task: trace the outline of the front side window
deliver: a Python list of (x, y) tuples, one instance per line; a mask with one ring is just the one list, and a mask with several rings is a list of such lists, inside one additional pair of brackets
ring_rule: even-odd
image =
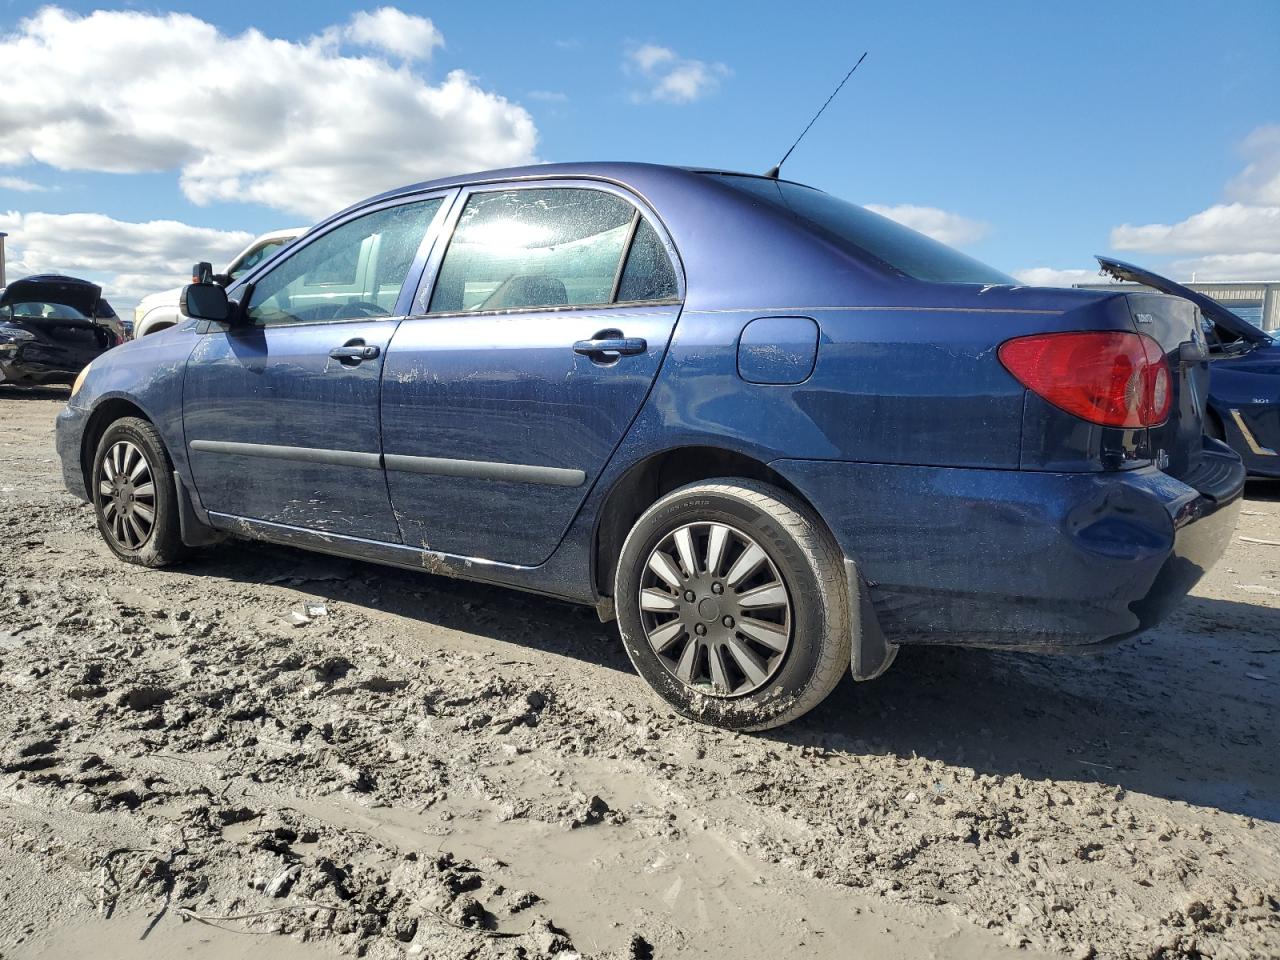
[[(577, 188), (546, 188), (471, 194), (460, 218), (436, 280), (429, 307), (431, 313), (488, 311), (607, 304), (630, 297), (619, 296), (619, 267), (632, 239), (652, 230), (629, 201), (605, 191)], [(671, 285), (651, 278), (656, 269), (649, 262), (635, 266), (633, 289), (674, 289), (674, 272)], [(658, 243), (659, 252), (670, 271), (670, 262)]]
[(256, 325), (265, 326), (390, 316), (422, 240), (442, 202), (440, 197), (386, 208), (346, 222), (289, 256), (254, 284), (248, 306), (248, 316)]

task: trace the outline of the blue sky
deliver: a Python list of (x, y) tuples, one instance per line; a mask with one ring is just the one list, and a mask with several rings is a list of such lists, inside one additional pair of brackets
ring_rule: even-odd
[[(26, 59), (54, 73), (8, 103), (0, 85), (0, 122), (49, 147), (0, 155), (0, 230), (8, 229), (22, 267), (54, 267), (129, 278), (117, 284), (121, 298), (163, 273), (178, 244), (207, 240), (219, 255), (251, 233), (311, 220), (378, 187), (379, 151), (402, 182), (444, 172), (454, 163), (493, 165), (524, 154), (541, 160), (632, 159), (763, 171), (774, 163), (859, 53), (870, 57), (787, 164), (786, 175), (890, 212), (1007, 271), (1086, 269), (1094, 252), (1114, 251), (1174, 273), (1280, 272), (1280, 2), (1235, 2), (1215, 11), (1202, 3), (929, 3), (870, 4), (686, 3), (625, 6), (584, 3), (397, 3), (406, 29), (359, 32), (351, 18), (377, 4), (60, 4), (67, 13), (43, 34), (49, 48)], [(466, 111), (427, 123), (404, 109), (380, 125), (375, 117), (399, 92), (353, 108), (366, 129), (353, 131), (341, 78), (326, 92), (328, 135), (291, 144), (293, 161), (272, 156), (274, 124), (290, 109), (290, 83), (305, 97), (309, 70), (271, 79), (274, 95), (258, 101), (251, 85), (255, 66), (271, 73), (272, 44), (251, 50), (234, 42), (248, 29), (301, 46), (328, 30), (333, 37), (321, 58), (380, 61), (388, 88), (439, 88), (454, 69), (469, 75), (459, 94), (483, 117), (469, 133)], [(165, 85), (191, 85), (143, 121), (118, 117), (142, 109), (136, 99), (110, 97), (176, 46), (159, 16), (186, 12), (206, 22), (233, 55), (216, 54)], [(60, 81), (112, 118), (69, 135), (57, 122), (58, 105), (41, 98), (59, 83), (60, 55), (84, 44), (67, 24), (96, 10), (131, 10), (143, 18), (92, 32), (105, 58), (93, 81), (72, 71)], [(94, 214), (128, 226), (161, 219), (220, 232), (152, 236), (148, 263), (137, 271), (51, 236), (59, 227), (89, 229), (98, 221), (37, 220), (32, 214)], [(0, 0), (0, 70), (8, 70), (5, 54), (38, 33), (29, 20), (43, 4)], [(321, 154), (336, 157), (330, 179), (308, 197), (305, 170), (237, 190), (274, 163), (308, 163)], [(195, 160), (183, 148), (206, 137), (190, 117), (208, 114), (210, 141), (237, 141), (223, 156), (216, 142), (199, 144)], [(214, 60), (224, 61), (239, 83), (223, 88)], [(114, 155), (119, 123), (133, 123), (119, 157)], [(125, 245), (142, 235), (103, 225)], [(410, 35), (420, 39), (413, 53), (395, 46)]]

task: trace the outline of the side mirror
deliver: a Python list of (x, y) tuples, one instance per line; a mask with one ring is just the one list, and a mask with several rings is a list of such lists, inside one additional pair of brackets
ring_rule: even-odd
[(224, 288), (216, 284), (210, 283), (195, 283), (185, 286), (180, 297), (180, 311), (190, 318), (227, 323), (231, 317), (231, 308)]
[(229, 286), (235, 279), (232, 275), (223, 273), (215, 273), (211, 275), (211, 282), (223, 287)]

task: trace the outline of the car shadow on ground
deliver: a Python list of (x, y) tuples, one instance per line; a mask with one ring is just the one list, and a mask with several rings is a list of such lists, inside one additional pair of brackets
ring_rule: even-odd
[(1280, 822), (1280, 768), (1275, 762), (1276, 717), (1280, 709), (1280, 609), (1193, 596), (1168, 621), (1144, 635), (1091, 654), (1053, 656), (963, 648), (902, 647), (894, 666), (882, 678), (863, 684), (844, 682), (824, 704), (799, 722), (771, 734), (782, 741), (861, 753), (927, 757), (993, 774), (1020, 774), (1029, 778), (1107, 783), (1137, 792)]
[(69, 395), (69, 387), (57, 385), (47, 386), (19, 386), (11, 384), (0, 383), (0, 401), (13, 400), (66, 400)]
[[(1280, 822), (1280, 771), (1274, 761), (1280, 610), (1253, 604), (1193, 597), (1166, 623), (1149, 634), (1090, 655), (1048, 656), (977, 649), (905, 647), (887, 675), (866, 684), (845, 680), (821, 707), (794, 724), (759, 736), (848, 753), (927, 757), (989, 773), (1068, 781), (1095, 781), (1165, 798)], [(494, 640), (496, 650), (516, 661), (527, 647), (631, 674), (631, 667), (612, 624), (601, 624), (592, 609), (514, 591), (260, 544), (216, 548), (184, 567), (186, 572), (238, 581), (290, 583), (326, 599)]]
[(1256, 500), (1272, 502), (1280, 500), (1280, 479), (1264, 478), (1255, 478), (1249, 480), (1246, 485), (1246, 500)]

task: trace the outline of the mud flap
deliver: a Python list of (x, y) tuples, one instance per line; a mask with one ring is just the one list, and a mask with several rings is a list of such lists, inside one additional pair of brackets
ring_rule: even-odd
[(226, 534), (202, 522), (197, 515), (189, 493), (179, 473), (175, 470), (173, 474), (178, 508), (181, 540), (187, 547), (198, 547), (221, 542), (226, 539)]
[(863, 681), (875, 679), (886, 671), (895, 659), (899, 647), (887, 641), (881, 629), (866, 585), (853, 562), (846, 558), (845, 563), (850, 602), (852, 639), (851, 648), (851, 672), (855, 681)]

